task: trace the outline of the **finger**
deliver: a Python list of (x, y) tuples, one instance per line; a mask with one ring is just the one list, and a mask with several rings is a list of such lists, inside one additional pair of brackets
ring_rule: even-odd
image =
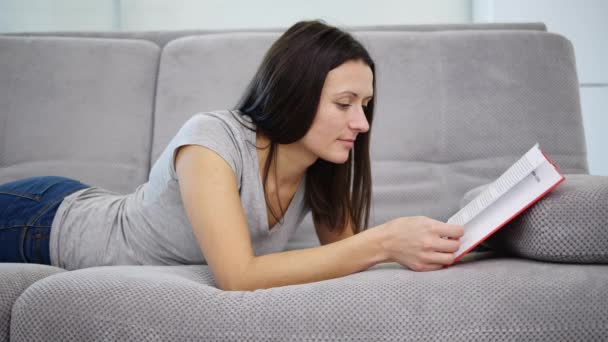
[(434, 252), (428, 254), (427, 258), (425, 258), (426, 263), (431, 264), (449, 265), (449, 264), (453, 263), (454, 259), (454, 253), (448, 253)]
[(442, 224), (443, 225), (439, 225), (437, 231), (441, 237), (446, 237), (450, 238), (457, 239), (463, 236), (464, 234), (464, 227), (460, 225)]
[(459, 240), (453, 239), (437, 239), (437, 240), (434, 245), (434, 248), (436, 252), (452, 253), (457, 251), (459, 249), (460, 245), (460, 244)]
[(425, 264), (422, 270), (424, 272), (430, 271), (434, 271), (442, 269), (444, 266), (445, 265), (437, 264)]
[(434, 271), (439, 270), (443, 268), (444, 268), (445, 265), (437, 264), (431, 264), (430, 263), (428, 271), (429, 270), (430, 271)]

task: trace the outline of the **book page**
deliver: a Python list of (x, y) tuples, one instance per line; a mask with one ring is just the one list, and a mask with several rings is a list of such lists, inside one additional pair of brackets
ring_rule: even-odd
[(455, 254), (455, 259), (458, 259), (521, 213), (549, 192), (565, 179), (552, 164), (546, 159), (540, 166), (524, 177), (524, 179), (508, 191), (491, 205), (469, 220), (465, 225), (465, 234), (460, 240), (460, 248)]
[(493, 182), (481, 193), (469, 203), (455, 214), (447, 220), (448, 224), (464, 225), (486, 208), (488, 207), (509, 190), (521, 181), (525, 177), (537, 168), (542, 162), (546, 160), (542, 154), (537, 143), (532, 148), (497, 179)]

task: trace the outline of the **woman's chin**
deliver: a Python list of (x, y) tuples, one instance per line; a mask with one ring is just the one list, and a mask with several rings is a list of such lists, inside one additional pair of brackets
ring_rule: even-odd
[(349, 154), (342, 155), (338, 154), (333, 155), (327, 156), (321, 159), (331, 163), (338, 164), (343, 164), (347, 162), (349, 158)]

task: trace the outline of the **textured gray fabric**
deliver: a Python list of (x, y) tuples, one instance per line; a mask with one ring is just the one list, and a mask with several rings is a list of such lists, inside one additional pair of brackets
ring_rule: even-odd
[(45, 265), (30, 264), (0, 263), (0, 342), (8, 342), (10, 329), (11, 312), (13, 305), (22, 292), (32, 284), (41, 279), (60, 272), (65, 272), (65, 270)]
[(459, 209), (459, 201), (467, 190), (495, 179), (535, 143), (539, 142), (561, 170), (568, 173), (587, 173), (586, 151), (579, 102), (577, 77), (571, 44), (561, 36), (543, 32), (501, 32), (371, 33), (364, 39), (376, 59), (378, 74), (378, 99), (372, 132), (371, 150), (373, 163), (374, 199), (374, 224), (399, 216), (422, 215), (445, 221)]
[[(486, 244), (496, 251), (538, 260), (556, 262), (579, 263), (603, 263), (608, 264), (608, 177), (602, 176), (578, 175), (565, 175), (565, 181), (536, 203), (506, 225), (487, 240)], [(474, 188), (465, 194), (461, 203), (464, 206), (483, 190), (487, 185)]]
[[(558, 35), (537, 31), (441, 31), (437, 32), (359, 32), (355, 34), (368, 48), (377, 65), (377, 109), (372, 130), (372, 173), (374, 184), (371, 226), (402, 216), (423, 215), (444, 221), (459, 209), (458, 203), (467, 190), (495, 179), (536, 142), (544, 146), (562, 171), (569, 173), (588, 173), (574, 57), (570, 42)], [(278, 37), (278, 33), (234, 33), (182, 38), (169, 43), (162, 52), (157, 95), (152, 160), (156, 160), (168, 141), (192, 112), (231, 108), (236, 104), (268, 47)], [(319, 245), (309, 215), (286, 249), (294, 249)]]
[(206, 266), (137, 267), (103, 267), (70, 272), (42, 280), (28, 288), (15, 304), (11, 329), (12, 341), (139, 341), (150, 340), (185, 341), (416, 341), (605, 341), (608, 336), (608, 274), (602, 265), (557, 265), (517, 259), (488, 259), (459, 265), (433, 272), (413, 272), (391, 263), (379, 265), (371, 269), (344, 277), (310, 284), (289, 286), (251, 292), (225, 292), (217, 289)]
[(88, 184), (97, 185), (119, 192), (132, 191), (147, 178), (152, 123), (151, 119), (159, 53), (159, 48), (150, 42), (103, 39), (59, 38), (21, 38), (0, 36), (0, 184), (20, 178), (33, 176), (52, 175), (71, 177)]
[(171, 141), (151, 170), (149, 180), (129, 195), (120, 195), (95, 187), (77, 192), (65, 198), (58, 210), (52, 225), (50, 241), (50, 253), (52, 264), (70, 270), (88, 267), (111, 265), (177, 265), (202, 264), (206, 262), (184, 209), (174, 165), (175, 151), (185, 145), (199, 145), (209, 148), (226, 160), (235, 173), (242, 205), (247, 221), (254, 254), (259, 255), (282, 251), (306, 213), (304, 202), (305, 182), (301, 182), (281, 222), (269, 228), (264, 192), (261, 185), (255, 131), (248, 129), (255, 127), (247, 117), (238, 116), (247, 127), (242, 124), (228, 111), (208, 113), (200, 113), (191, 117)]
[[(249, 33), (254, 32), (283, 32), (287, 28), (262, 28), (256, 29), (196, 30), (154, 31), (81, 31), (35, 32), (5, 33), (6, 35), (27, 36), (59, 36), (78, 37), (101, 38), (124, 39), (135, 39), (148, 40), (157, 44), (158, 46), (163, 47), (172, 40), (187, 36), (201, 35), (219, 33), (241, 32), (245, 31)], [(531, 30), (546, 31), (546, 25), (543, 23), (478, 23), (474, 24), (439, 24), (417, 25), (392, 25), (388, 26), (384, 25), (364, 27), (363, 26), (346, 28), (351, 31), (390, 30), (388, 31), (434, 31), (457, 30)]]
[(194, 113), (230, 109), (234, 109), (248, 83), (253, 76), (265, 52), (278, 37), (279, 33), (235, 33), (181, 38), (171, 42), (163, 49), (160, 62), (155, 112), (155, 120), (152, 151), (152, 161), (157, 160), (166, 145), (185, 121)]

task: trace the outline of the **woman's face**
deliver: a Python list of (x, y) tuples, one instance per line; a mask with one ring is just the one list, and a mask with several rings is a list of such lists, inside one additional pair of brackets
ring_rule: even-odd
[(300, 141), (306, 149), (318, 157), (332, 163), (343, 163), (347, 161), (349, 154), (359, 133), (366, 133), (369, 129), (369, 124), (364, 113), (364, 109), (371, 100), (373, 93), (373, 74), (371, 69), (365, 62), (352, 60), (346, 62), (330, 71), (325, 80), (318, 108), (310, 128)]

